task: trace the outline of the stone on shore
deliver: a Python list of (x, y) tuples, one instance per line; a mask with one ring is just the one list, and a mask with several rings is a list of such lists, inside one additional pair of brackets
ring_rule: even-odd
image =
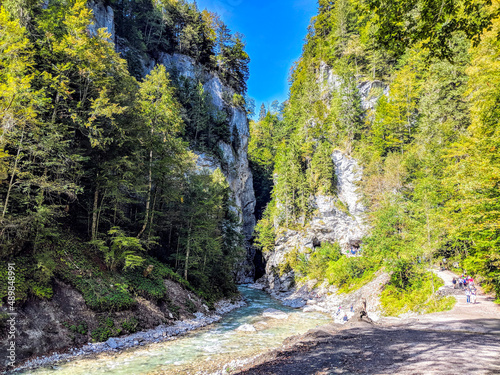
[(109, 347), (113, 349), (117, 349), (119, 346), (119, 345), (116, 339), (114, 338), (109, 338), (106, 342), (106, 343)]

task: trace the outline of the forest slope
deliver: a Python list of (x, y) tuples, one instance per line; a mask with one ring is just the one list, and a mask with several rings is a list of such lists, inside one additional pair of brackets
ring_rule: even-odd
[[(306, 239), (311, 223), (322, 219), (315, 204), (318, 196), (326, 196), (341, 207), (334, 161), (337, 150), (357, 160), (364, 174), (357, 188), (366, 209), (365, 222), (371, 229), (363, 240), (361, 257), (347, 258), (339, 255), (338, 244), (345, 255), (347, 249), (340, 238), (334, 243), (312, 244), (306, 248), (299, 246), (275, 267), (275, 273), (293, 273), (296, 279), (325, 279), (338, 286), (347, 288), (369, 278), (382, 266), (393, 275), (382, 297), (389, 310), (403, 312), (409, 300), (429, 301), (435, 307), (441, 303), (436, 299), (427, 299), (433, 294), (433, 277), (425, 269), (444, 258), (459, 271), (471, 274), (489, 291), (500, 293), (499, 199), (500, 195), (499, 118), (497, 102), (500, 96), (498, 56), (500, 52), (497, 36), (500, 25), (498, 1), (451, 1), (440, 13), (439, 1), (428, 2), (352, 0), (333, 1), (319, 0), (318, 15), (311, 20), (302, 55), (292, 70), (290, 95), (282, 110), (264, 111), (259, 121), (251, 125), (260, 147), (251, 149), (251, 159), (268, 183), (259, 190), (268, 192), (268, 203), (256, 228), (257, 242), (264, 252), (273, 253), (286, 232), (303, 232)], [(324, 225), (323, 231), (333, 230)]]

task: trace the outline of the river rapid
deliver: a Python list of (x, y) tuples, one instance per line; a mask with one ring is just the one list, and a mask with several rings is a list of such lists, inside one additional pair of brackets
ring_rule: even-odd
[[(151, 375), (166, 374), (170, 375), (185, 374), (205, 374), (225, 368), (224, 364), (244, 361), (268, 350), (280, 346), (284, 339), (291, 336), (304, 333), (310, 329), (331, 322), (331, 317), (315, 312), (306, 313), (285, 306), (262, 291), (243, 286), (239, 286), (240, 291), (248, 304), (228, 314), (219, 322), (193, 332), (174, 340), (137, 347), (114, 353), (104, 353), (88, 358), (82, 358), (44, 368), (26, 371), (21, 374), (44, 375), (52, 374), (65, 375), (131, 375), (147, 374)], [(288, 319), (277, 319), (262, 317), (263, 311), (269, 308), (278, 309), (288, 314)], [(256, 328), (256, 332), (241, 332), (236, 329), (244, 324), (250, 324)]]

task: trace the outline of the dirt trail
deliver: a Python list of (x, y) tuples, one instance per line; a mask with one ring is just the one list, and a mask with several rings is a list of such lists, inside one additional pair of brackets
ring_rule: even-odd
[(281, 348), (258, 357), (254, 362), (232, 374), (294, 375), (367, 374), (441, 374), (451, 375), (500, 374), (500, 305), (495, 304), (492, 297), (479, 290), (477, 304), (467, 304), (464, 291), (453, 289), (452, 279), (455, 275), (448, 271), (435, 271), (445, 282), (442, 292), (449, 295), (456, 295), (457, 303), (451, 311), (430, 314), (401, 319), (397, 318), (385, 318), (374, 325), (357, 321), (351, 321), (344, 326), (332, 325), (325, 326), (301, 336), (288, 339)]

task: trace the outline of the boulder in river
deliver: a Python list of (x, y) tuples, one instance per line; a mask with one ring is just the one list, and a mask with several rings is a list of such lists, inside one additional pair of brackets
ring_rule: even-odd
[(242, 332), (255, 332), (257, 331), (255, 327), (253, 325), (249, 324), (244, 324), (240, 326), (235, 330)]
[(264, 310), (263, 317), (271, 318), (276, 319), (286, 319), (288, 318), (288, 314), (280, 310), (279, 310), (271, 308)]

